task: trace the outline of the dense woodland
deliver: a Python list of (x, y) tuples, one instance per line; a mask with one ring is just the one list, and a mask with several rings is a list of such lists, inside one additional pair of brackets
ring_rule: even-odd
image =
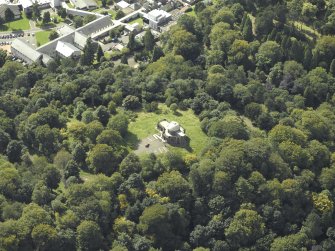
[[(335, 95), (335, 0), (313, 0), (272, 1), (268, 0), (219, 0), (212, 3), (199, 2), (195, 6), (195, 15), (183, 15), (156, 46), (150, 31), (144, 38), (143, 44), (130, 39), (128, 50), (144, 60), (136, 70), (125, 64), (116, 65), (105, 58), (99, 48), (97, 56), (90, 40), (79, 63), (71, 59), (57, 59), (46, 66), (26, 66), (6, 59), (3, 53), (0, 54), (0, 177), (0, 250), (114, 250), (152, 251), (157, 250), (228, 250), (272, 250), (335, 250), (335, 219), (334, 215), (335, 185)], [(201, 129), (209, 136), (209, 144), (204, 146), (200, 154), (179, 155), (170, 150), (168, 154), (136, 156), (127, 142), (128, 125), (136, 116), (136, 111), (156, 112), (158, 103), (164, 103), (174, 109), (192, 109), (201, 122)], [(91, 173), (90, 179), (86, 178), (82, 173)]]

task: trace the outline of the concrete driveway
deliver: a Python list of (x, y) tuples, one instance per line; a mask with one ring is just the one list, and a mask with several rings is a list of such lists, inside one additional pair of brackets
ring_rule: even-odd
[(158, 135), (152, 135), (140, 141), (139, 145), (137, 150), (135, 150), (135, 154), (150, 154), (148, 153), (160, 154), (168, 152), (168, 150), (165, 144), (156, 136)]

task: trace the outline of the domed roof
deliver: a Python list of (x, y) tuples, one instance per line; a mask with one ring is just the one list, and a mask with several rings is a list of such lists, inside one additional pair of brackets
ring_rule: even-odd
[(175, 122), (176, 121), (171, 121), (168, 126), (168, 131), (172, 132), (176, 132), (180, 130), (180, 126), (179, 123)]

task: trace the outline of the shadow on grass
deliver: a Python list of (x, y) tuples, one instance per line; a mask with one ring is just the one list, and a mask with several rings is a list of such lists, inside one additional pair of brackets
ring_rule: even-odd
[(9, 31), (9, 27), (6, 25), (2, 24), (1, 26), (0, 24), (0, 31)]
[(194, 151), (192, 147), (190, 145), (190, 139), (191, 138), (187, 137), (185, 142), (183, 142), (185, 143), (181, 145), (177, 144), (172, 144), (170, 145), (176, 148), (179, 148), (184, 149), (190, 153), (192, 153)]
[(129, 131), (125, 137), (125, 140), (127, 144), (132, 150), (136, 150), (138, 148), (140, 140), (139, 139), (137, 135), (133, 133), (130, 132)]
[(177, 111), (176, 111), (172, 113), (174, 114), (173, 115), (177, 116), (178, 117), (182, 116), (182, 113), (181, 113)]
[(56, 27), (57, 26), (53, 23), (49, 23), (47, 24), (43, 24), (39, 27), (43, 30), (49, 30)]

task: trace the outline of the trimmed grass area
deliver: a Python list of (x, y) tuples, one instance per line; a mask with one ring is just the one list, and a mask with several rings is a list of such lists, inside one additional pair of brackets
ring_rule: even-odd
[(137, 17), (139, 18), (134, 19), (128, 23), (130, 24), (137, 23), (141, 25), (142, 27), (143, 25), (143, 19), (141, 17)]
[(194, 10), (194, 5), (192, 8), (192, 11), (188, 12), (186, 12), (186, 14), (192, 16), (196, 17), (196, 14)]
[(37, 32), (35, 33), (36, 41), (39, 46), (44, 44), (48, 42), (49, 42), (49, 36), (52, 31), (53, 30), (45, 30), (47, 31), (43, 31)]
[(5, 23), (4, 24), (0, 26), (0, 31), (12, 31), (25, 30), (29, 30), (30, 28), (30, 26), (29, 21), (24, 14), (22, 14), (22, 18), (11, 22)]
[[(208, 138), (205, 133), (201, 130), (200, 126), (200, 122), (192, 110), (183, 111), (179, 111), (175, 115), (166, 105), (160, 104), (158, 113), (150, 113), (142, 111), (137, 113), (137, 117), (135, 121), (129, 124), (129, 132), (130, 132), (126, 138), (129, 144), (133, 146), (137, 144), (138, 141), (158, 132), (155, 128), (157, 123), (162, 119), (166, 119), (170, 121), (176, 121), (181, 124), (181, 126), (185, 128), (187, 134), (190, 139), (190, 147), (192, 153), (198, 154), (206, 144), (208, 140)], [(176, 147), (169, 146), (169, 150), (177, 152), (182, 154), (186, 154), (190, 152), (184, 148)]]
[(85, 182), (90, 180), (94, 178), (95, 177), (97, 176), (94, 174), (89, 173), (82, 170), (80, 172), (80, 178)]
[(99, 8), (94, 10), (91, 12), (99, 13), (101, 14), (105, 12), (109, 13), (112, 19), (114, 20), (116, 15), (116, 11), (112, 9)]

